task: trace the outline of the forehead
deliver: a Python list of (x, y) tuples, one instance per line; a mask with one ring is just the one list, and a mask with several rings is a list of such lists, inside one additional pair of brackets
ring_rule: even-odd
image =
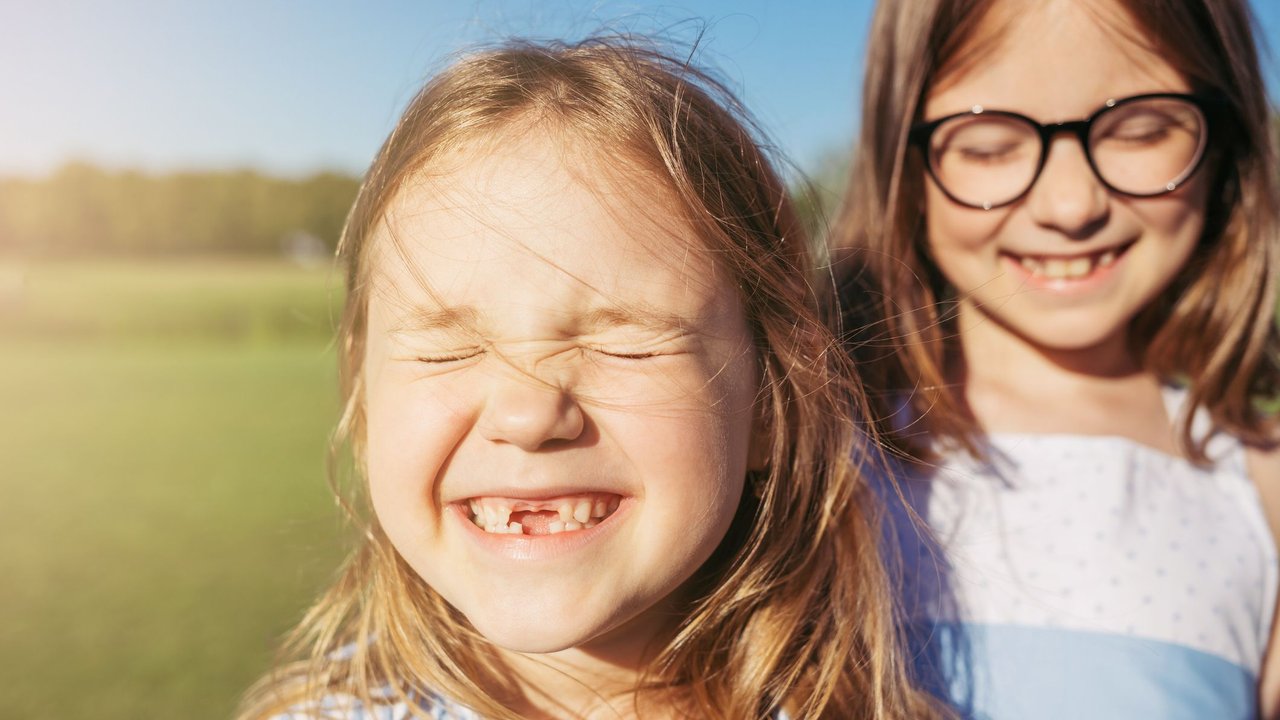
[(1187, 81), (1161, 54), (1158, 41), (1116, 0), (1034, 0), (1030, 2), (1003, 0), (993, 4), (958, 57), (964, 59), (960, 67), (940, 67), (925, 100), (925, 117), (934, 117), (970, 109), (974, 105), (1014, 110), (1047, 122), (1080, 118), (1099, 108), (1108, 99), (1149, 92), (1191, 90)]
[(534, 131), (488, 142), (464, 145), (433, 165), (433, 172), (415, 177), (393, 198), (371, 240), (371, 267), (375, 287), (388, 284), (415, 298), (418, 305), (529, 303), (570, 308), (586, 296), (620, 296), (686, 301), (715, 293), (722, 272), (684, 215), (672, 191), (658, 178), (631, 163), (551, 133)]

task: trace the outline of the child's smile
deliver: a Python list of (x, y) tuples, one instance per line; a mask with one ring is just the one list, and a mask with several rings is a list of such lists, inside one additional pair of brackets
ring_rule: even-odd
[(371, 295), (366, 359), (367, 467), (372, 500), (381, 526), (412, 568), (493, 643), (508, 650), (543, 653), (573, 648), (631, 654), (673, 625), (670, 602), (721, 542), (738, 507), (746, 472), (758, 379), (752, 341), (737, 295), (694, 231), (672, 213), (675, 201), (651, 190), (643, 171), (598, 158), (537, 129), (490, 144), (463, 147), (443, 173), (412, 181), (397, 195), (375, 243), (374, 287), (392, 288)]
[(1077, 282), (1100, 277), (1120, 259), (1133, 242), (1129, 242), (1086, 253), (1062, 254), (1023, 254), (1005, 250), (1001, 251), (1001, 255), (1023, 272), (1027, 282), (1048, 286), (1053, 286), (1065, 289)]
[[(961, 329), (1004, 333), (1029, 346), (1051, 351), (1093, 350), (1103, 346), (1123, 348), (1128, 322), (1172, 281), (1194, 249), (1203, 228), (1208, 171), (1205, 167), (1165, 194), (1133, 198), (1110, 190), (1103, 184), (1078, 138), (1064, 133), (1052, 135), (1044, 165), (1024, 195), (1012, 203), (987, 210), (962, 205), (946, 197), (936, 181), (925, 183), (925, 208), (930, 256), (961, 296)], [(1097, 19), (1094, 7), (1065, 3), (1036, 4), (1035, 9), (1015, 14), (1000, 7), (984, 22), (1004, 30), (988, 52), (964, 70), (944, 77), (925, 99), (925, 119), (942, 118), (980, 106), (990, 113), (1015, 112), (1046, 124), (1094, 116), (1103, 108), (1151, 93), (1188, 93), (1193, 89), (1170, 63)], [(1113, 8), (1106, 21), (1122, 28), (1127, 19)], [(1109, 142), (1134, 145), (1140, 141), (1121, 135)], [(992, 179), (1000, 176), (981, 165)], [(1094, 148), (1094, 163), (1103, 149)]]
[(618, 508), (622, 498), (618, 494), (597, 492), (536, 498), (516, 497), (476, 497), (467, 501), (467, 509), (474, 524), (488, 533), (526, 535), (550, 535), (592, 528), (614, 513)]

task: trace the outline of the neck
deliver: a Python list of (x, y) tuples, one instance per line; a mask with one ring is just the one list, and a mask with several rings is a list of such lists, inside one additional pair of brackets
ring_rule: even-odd
[(1170, 454), (1179, 452), (1172, 425), (1166, 409), (1158, 377), (1143, 369), (1123, 328), (1102, 341), (1087, 348), (1052, 348), (1036, 344), (974, 308), (962, 306), (958, 320), (961, 355), (958, 362), (949, 363), (954, 370), (952, 380), (962, 391), (961, 400), (982, 431), (1045, 434), (1107, 435), (1122, 436)]
[(1082, 348), (1054, 348), (1037, 345), (965, 302), (960, 308), (958, 320), (964, 383), (997, 381), (1003, 385), (1049, 389), (1053, 387), (1131, 379), (1145, 373), (1138, 358), (1130, 347), (1127, 328), (1122, 328), (1097, 344)]

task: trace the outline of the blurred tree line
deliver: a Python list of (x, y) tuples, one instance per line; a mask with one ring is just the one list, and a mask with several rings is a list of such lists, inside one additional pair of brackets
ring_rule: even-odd
[(275, 178), (252, 170), (185, 172), (152, 175), (135, 171), (109, 171), (77, 162), (41, 179), (0, 178), (0, 253), (28, 257), (177, 255), (186, 254), (222, 254), (255, 255), (280, 254), (289, 239), (305, 233), (333, 249), (357, 190), (358, 178), (336, 173), (321, 173), (298, 179)]
[[(277, 255), (290, 252), (289, 242), (302, 234), (318, 240), (329, 252), (334, 248), (359, 185), (358, 177), (337, 173), (321, 173), (298, 179), (277, 178), (254, 170), (204, 171), (152, 174), (135, 171), (111, 171), (75, 162), (44, 178), (0, 178), (0, 255), (30, 258), (210, 255)], [(835, 207), (847, 164), (847, 155), (840, 152), (821, 165), (811, 178), (793, 182), (798, 210), (818, 237), (825, 233), (827, 214)]]
[[(72, 163), (46, 178), (0, 178), (0, 255), (33, 257), (187, 255), (277, 255), (287, 251), (290, 239), (302, 235), (314, 238), (331, 251), (336, 244), (346, 215), (356, 195), (360, 178), (330, 171), (298, 179), (277, 178), (254, 170), (190, 172), (151, 174), (135, 171), (108, 171), (83, 163)], [(797, 175), (791, 185), (798, 211), (816, 237), (825, 236), (847, 180), (851, 150), (835, 149), (817, 163), (807, 177)], [(1273, 135), (1280, 143), (1280, 114), (1272, 118)]]

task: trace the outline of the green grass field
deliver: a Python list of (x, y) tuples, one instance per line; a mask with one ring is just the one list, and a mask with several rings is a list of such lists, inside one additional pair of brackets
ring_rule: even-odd
[(337, 410), (331, 331), (339, 281), (329, 270), (306, 270), (265, 262), (173, 262), (121, 264), (0, 265), (0, 454), (6, 470), (0, 478), (0, 648), (0, 716), (9, 717), (90, 718), (227, 718), (241, 693), (268, 665), (276, 642), (337, 566), (343, 527), (326, 485), (323, 453)]

